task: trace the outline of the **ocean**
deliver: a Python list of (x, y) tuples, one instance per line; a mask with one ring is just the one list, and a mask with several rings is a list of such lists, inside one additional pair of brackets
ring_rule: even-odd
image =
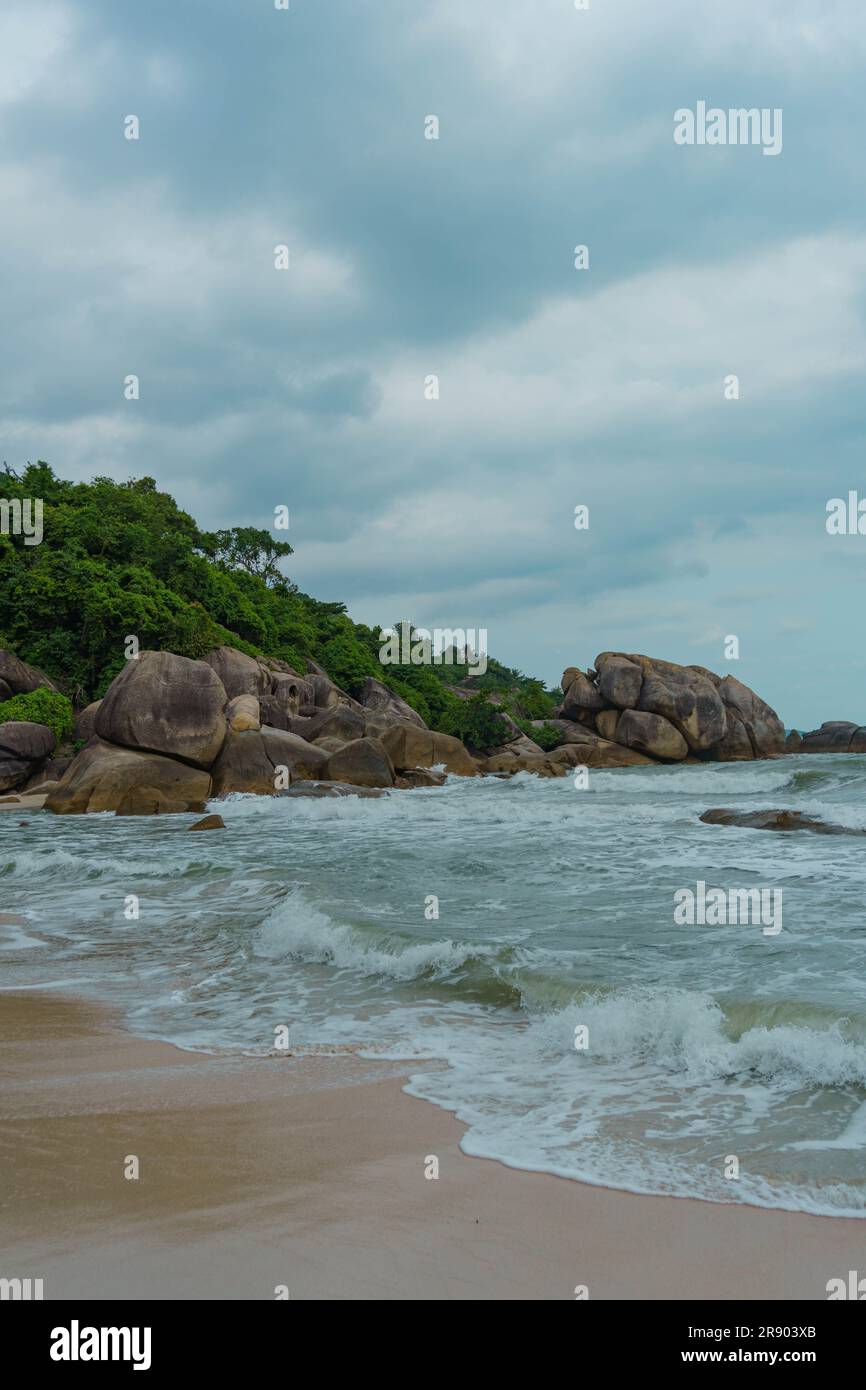
[[(68, 988), (118, 1006), (132, 1032), (208, 1052), (270, 1053), (286, 1035), (292, 1052), (358, 1050), (365, 1056), (407, 1060), (408, 1091), (455, 1112), (466, 1125), (465, 1152), (613, 1188), (840, 1215), (866, 1216), (866, 840), (856, 836), (769, 832), (700, 823), (699, 814), (712, 807), (797, 809), (853, 830), (866, 828), (866, 756), (798, 756), (756, 763), (591, 770), (586, 790), (565, 779), (450, 779), (445, 786), (370, 799), (233, 798), (216, 805), (228, 829), (188, 835), (192, 817), (34, 816), (0, 816), (0, 910), (23, 917), (24, 925), (0, 925), (1, 989)], [(674, 895), (701, 882), (718, 889), (767, 887), (783, 892), (783, 930), (767, 935), (759, 924), (676, 925)]]

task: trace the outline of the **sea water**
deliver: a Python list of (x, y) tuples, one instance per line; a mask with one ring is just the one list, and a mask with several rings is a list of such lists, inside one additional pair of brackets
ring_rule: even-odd
[[(701, 823), (700, 812), (713, 807), (798, 809), (851, 830), (866, 829), (866, 757), (835, 754), (736, 764), (590, 771), (587, 789), (571, 779), (450, 779), (444, 787), (395, 793), (381, 799), (233, 798), (218, 804), (227, 830), (189, 835), (190, 817), (120, 817), (0, 816), (0, 908), (24, 921), (0, 926), (1, 987), (70, 988), (120, 1005), (131, 1030), (193, 1049), (267, 1053), (287, 1034), (291, 1051), (355, 1048), (367, 1056), (407, 1059), (408, 1091), (455, 1112), (467, 1126), (463, 1150), (510, 1164), (628, 1190), (859, 1216), (866, 1214), (866, 837), (759, 831)], [(718, 888), (772, 887), (784, 895), (784, 927), (774, 936), (750, 924), (683, 926), (674, 922), (674, 894), (701, 881)]]

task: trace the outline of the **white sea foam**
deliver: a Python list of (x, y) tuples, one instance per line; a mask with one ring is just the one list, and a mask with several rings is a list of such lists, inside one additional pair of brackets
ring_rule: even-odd
[(793, 787), (795, 774), (790, 767), (771, 761), (731, 765), (724, 764), (675, 766), (613, 770), (590, 770), (588, 788), (589, 792), (642, 793), (650, 792), (659, 795), (699, 795), (703, 797), (730, 794), (744, 796)]
[(489, 949), (465, 946), (448, 939), (414, 944), (394, 941), (387, 943), (378, 937), (371, 939), (351, 926), (335, 924), (327, 914), (311, 904), (302, 892), (295, 890), (271, 912), (258, 930), (255, 948), (258, 954), (274, 960), (286, 958), (312, 963), (322, 963), (368, 976), (379, 976), (403, 981), (448, 975), (468, 961), (493, 954)]
[[(0, 817), (0, 896), (50, 950), (7, 949), (2, 964), (10, 988), (88, 985), (127, 1009), (136, 1029), (195, 1047), (261, 1050), (272, 1021), (290, 1020), (297, 1046), (362, 1046), (377, 1057), (438, 1058), (449, 1065), (414, 1078), (413, 1088), (467, 1121), (466, 1151), (606, 1185), (832, 1212), (862, 1212), (866, 1014), (862, 961), (866, 858), (856, 837), (780, 834), (702, 825), (697, 816), (710, 806), (792, 807), (856, 829), (866, 823), (865, 782), (839, 757), (737, 765), (591, 770), (588, 794), (565, 779), (450, 779), (444, 787), (377, 799), (233, 798), (218, 803), (229, 833), (190, 838), (187, 816), (147, 820), (33, 817), (25, 835)], [(785, 885), (785, 932), (776, 940), (725, 928), (684, 931), (672, 923), (672, 892), (699, 879), (722, 886)], [(725, 1183), (717, 1160), (721, 1146), (743, 1156), (742, 1181)], [(141, 920), (125, 921), (122, 904), (130, 891), (142, 896)], [(440, 918), (427, 922), (423, 907), (430, 892), (440, 897)], [(577, 1024), (590, 1028), (586, 1053), (573, 1047)]]
[(753, 1074), (760, 1077), (819, 1086), (866, 1085), (866, 1044), (843, 1039), (838, 1026), (822, 1029), (792, 1025), (755, 1026), (732, 1039), (721, 1004), (708, 994), (660, 988), (652, 990), (630, 990), (593, 998), (532, 1025), (546, 1041), (570, 1051), (573, 1047), (574, 1028), (579, 1024), (588, 1026), (592, 1059), (607, 1061), (641, 1061), (697, 1081)]

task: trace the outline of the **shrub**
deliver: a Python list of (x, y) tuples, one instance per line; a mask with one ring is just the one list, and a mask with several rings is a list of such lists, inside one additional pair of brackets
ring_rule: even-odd
[(521, 716), (528, 720), (545, 719), (551, 715), (556, 705), (556, 700), (545, 689), (541, 682), (533, 679), (525, 679), (524, 683), (514, 694), (515, 717), (520, 721)]
[(547, 721), (540, 727), (535, 726), (529, 721), (519, 721), (519, 725), (524, 733), (536, 743), (545, 751), (549, 751), (559, 746), (562, 742), (562, 735), (555, 725)]
[(49, 727), (54, 734), (58, 745), (71, 737), (74, 731), (74, 720), (71, 702), (66, 696), (42, 687), (30, 693), (17, 695), (4, 702), (0, 702), (0, 723), (9, 721), (38, 723)]
[(461, 701), (444, 716), (442, 731), (460, 738), (470, 750), (480, 754), (499, 746), (503, 741), (506, 730), (497, 708), (481, 693), (465, 701)]

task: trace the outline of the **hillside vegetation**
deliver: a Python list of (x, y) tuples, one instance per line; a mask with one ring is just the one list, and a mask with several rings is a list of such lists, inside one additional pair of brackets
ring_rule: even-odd
[(323, 602), (299, 591), (281, 569), (293, 549), (269, 531), (243, 526), (216, 532), (204, 532), (150, 476), (120, 484), (104, 476), (79, 484), (59, 479), (47, 463), (38, 462), (17, 473), (7, 467), (0, 477), (0, 496), (43, 500), (43, 542), (26, 546), (23, 536), (0, 534), (0, 644), (46, 672), (79, 705), (100, 697), (124, 665), (124, 644), (131, 633), (144, 648), (164, 649), (196, 659), (223, 643), (251, 654), (279, 658), (302, 673), (309, 659), (321, 665), (335, 682), (353, 694), (368, 675), (379, 679), (406, 699), (435, 730), (460, 732), (470, 721), (490, 716), (486, 699), (471, 708), (451, 687), (489, 696), (521, 721), (548, 716), (555, 701), (540, 683), (489, 658), (486, 675), (470, 677), (464, 666), (383, 666), (378, 659), (381, 631), (351, 621), (342, 602)]

